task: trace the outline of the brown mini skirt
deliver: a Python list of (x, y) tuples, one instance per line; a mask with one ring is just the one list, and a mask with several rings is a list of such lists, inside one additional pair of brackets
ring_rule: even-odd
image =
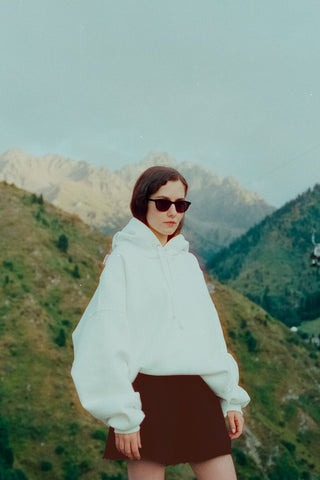
[[(222, 455), (231, 454), (231, 441), (228, 434), (219, 399), (206, 383), (200, 375), (150, 375), (139, 373), (133, 383), (134, 390), (139, 392), (145, 417), (140, 426), (141, 442), (140, 455), (142, 460), (149, 460), (159, 462), (165, 465), (173, 465), (189, 462), (200, 462)], [(126, 456), (118, 451), (115, 446), (115, 440), (114, 429), (110, 426), (103, 458), (111, 460), (128, 460)]]

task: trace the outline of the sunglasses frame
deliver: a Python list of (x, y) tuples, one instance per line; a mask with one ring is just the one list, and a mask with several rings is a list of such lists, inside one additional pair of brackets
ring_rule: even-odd
[[(191, 204), (192, 203), (186, 200), (177, 200), (173, 202), (173, 201), (164, 198), (156, 199), (149, 198), (148, 201), (151, 201), (155, 202), (156, 209), (161, 212), (165, 212), (169, 210), (172, 204), (174, 204), (176, 209), (177, 213), (185, 213), (188, 209)], [(160, 209), (159, 206), (160, 205), (156, 203), (158, 202), (168, 202), (168, 208), (164, 209)], [(185, 209), (181, 211), (177, 207), (178, 204), (186, 206), (185, 207)]]

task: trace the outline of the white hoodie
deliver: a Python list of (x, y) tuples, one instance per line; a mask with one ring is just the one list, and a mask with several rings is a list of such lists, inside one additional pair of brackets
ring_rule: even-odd
[(74, 361), (71, 373), (82, 405), (94, 416), (115, 429), (115, 433), (129, 433), (138, 431), (145, 416), (141, 408), (140, 394), (134, 391), (132, 384), (139, 372), (154, 375), (196, 374), (201, 376), (220, 399), (224, 416), (228, 410), (240, 410), (249, 403), (249, 396), (238, 384), (239, 378), (238, 367), (233, 357), (227, 351), (218, 315), (208, 291), (202, 272), (196, 259), (188, 250), (189, 244), (180, 233), (163, 246), (151, 230), (142, 222), (133, 218), (123, 230), (114, 236), (112, 252), (108, 258), (97, 289), (73, 334), (74, 352)]

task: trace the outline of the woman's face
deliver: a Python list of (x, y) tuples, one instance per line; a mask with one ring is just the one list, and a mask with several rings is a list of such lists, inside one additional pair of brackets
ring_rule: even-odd
[[(163, 246), (167, 241), (168, 235), (172, 235), (177, 229), (185, 213), (177, 213), (174, 203), (170, 207), (165, 213), (157, 210), (155, 202), (149, 201), (146, 217), (147, 223), (149, 227), (157, 237)], [(160, 187), (158, 191), (151, 195), (150, 198), (155, 199), (162, 199), (160, 198), (168, 199), (172, 201), (181, 200), (185, 199), (185, 188), (181, 181), (177, 180), (178, 181), (169, 181), (164, 185)]]

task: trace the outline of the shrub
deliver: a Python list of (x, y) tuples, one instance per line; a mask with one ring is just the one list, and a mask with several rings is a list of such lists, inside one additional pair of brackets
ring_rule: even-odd
[(308, 333), (304, 332), (301, 332), (299, 329), (298, 332), (297, 332), (300, 337), (304, 340), (307, 340), (309, 337)]
[(58, 248), (61, 252), (66, 253), (68, 249), (69, 244), (68, 239), (66, 235), (62, 234), (63, 235), (60, 235), (58, 240), (57, 245)]
[(55, 453), (59, 455), (63, 453), (65, 449), (64, 448), (63, 446), (59, 445), (58, 445), (55, 450)]
[(91, 436), (94, 440), (95, 439), (105, 442), (107, 439), (107, 435), (105, 431), (101, 430), (96, 430), (92, 432)]
[(5, 261), (4, 259), (3, 263), (3, 267), (11, 271), (13, 271), (14, 266), (12, 261)]
[(80, 463), (79, 467), (81, 474), (85, 473), (93, 469), (92, 461), (90, 460), (85, 460)]
[(115, 475), (109, 475), (104, 472), (102, 472), (100, 473), (101, 477), (100, 476), (101, 480), (123, 480), (124, 478), (121, 473), (119, 473)]
[(286, 421), (288, 421), (292, 420), (295, 416), (297, 412), (297, 407), (296, 405), (292, 403), (289, 403), (285, 405), (284, 410), (284, 417)]
[(233, 448), (233, 452), (235, 456), (237, 464), (243, 466), (247, 464), (247, 459), (246, 454), (242, 451), (236, 448)]
[(287, 453), (289, 452), (284, 452), (281, 456), (277, 458), (274, 466), (271, 471), (269, 476), (269, 480), (300, 480), (300, 476), (298, 471), (296, 467), (292, 463), (292, 457)]
[(7, 421), (3, 418), (0, 418), (0, 480), (28, 480), (26, 476), (23, 471), (18, 469), (14, 470), (12, 469), (14, 458), (13, 451), (9, 444), (8, 429)]
[(60, 347), (62, 347), (66, 345), (66, 337), (65, 330), (62, 328), (61, 328), (58, 335), (54, 340), (56, 344)]
[(233, 339), (236, 338), (236, 334), (234, 330), (228, 329), (228, 334), (229, 338)]
[(291, 336), (286, 338), (286, 341), (289, 343), (296, 344), (294, 345), (299, 345), (299, 343), (300, 341), (298, 336), (297, 335), (293, 335)]
[[(15, 469), (11, 474), (11, 471), (8, 477), (7, 476), (8, 480), (28, 480), (27, 476), (25, 475), (23, 471), (19, 469)], [(7, 478), (5, 477), (4, 477), (5, 479)]]
[(67, 468), (64, 476), (64, 480), (78, 480), (80, 474), (80, 470), (79, 466), (70, 464)]
[(44, 226), (48, 226), (48, 222), (44, 215), (45, 213), (45, 209), (43, 205), (41, 204), (40, 204), (37, 212), (34, 216), (37, 221), (42, 223)]
[(304, 471), (303, 471), (301, 476), (302, 480), (309, 480), (311, 479), (311, 475), (310, 472)]
[(80, 274), (78, 265), (75, 265), (73, 270), (72, 272), (72, 276), (75, 278), (80, 278)]
[(0, 419), (0, 466), (4, 468), (5, 469), (11, 469), (13, 464), (14, 457), (13, 455), (13, 451), (10, 446), (9, 443), (8, 428), (7, 423), (5, 419)]
[(43, 199), (43, 195), (41, 193), (38, 197), (36, 194), (32, 194), (31, 197), (31, 202), (34, 203), (39, 203), (37, 204), (43, 205), (44, 201)]
[(246, 319), (242, 319), (241, 322), (241, 327), (242, 329), (246, 328), (247, 324), (247, 323)]
[(247, 339), (247, 343), (248, 351), (251, 352), (256, 352), (257, 350), (257, 340), (252, 336)]
[(70, 434), (71, 436), (75, 436), (78, 432), (79, 430), (79, 424), (76, 422), (74, 422), (70, 424)]
[(296, 449), (296, 445), (288, 441), (284, 441), (282, 442), (283, 444), (292, 455), (294, 455)]
[(24, 283), (21, 284), (23, 290), (25, 291), (23, 292), (30, 293), (31, 289), (30, 286)]
[(51, 471), (52, 469), (52, 464), (50, 462), (46, 461), (42, 461), (41, 464), (41, 471), (47, 472), (45, 471)]
[(256, 352), (257, 350), (257, 341), (252, 335), (251, 331), (249, 330), (247, 330), (245, 334), (246, 341), (248, 350), (250, 352)]

